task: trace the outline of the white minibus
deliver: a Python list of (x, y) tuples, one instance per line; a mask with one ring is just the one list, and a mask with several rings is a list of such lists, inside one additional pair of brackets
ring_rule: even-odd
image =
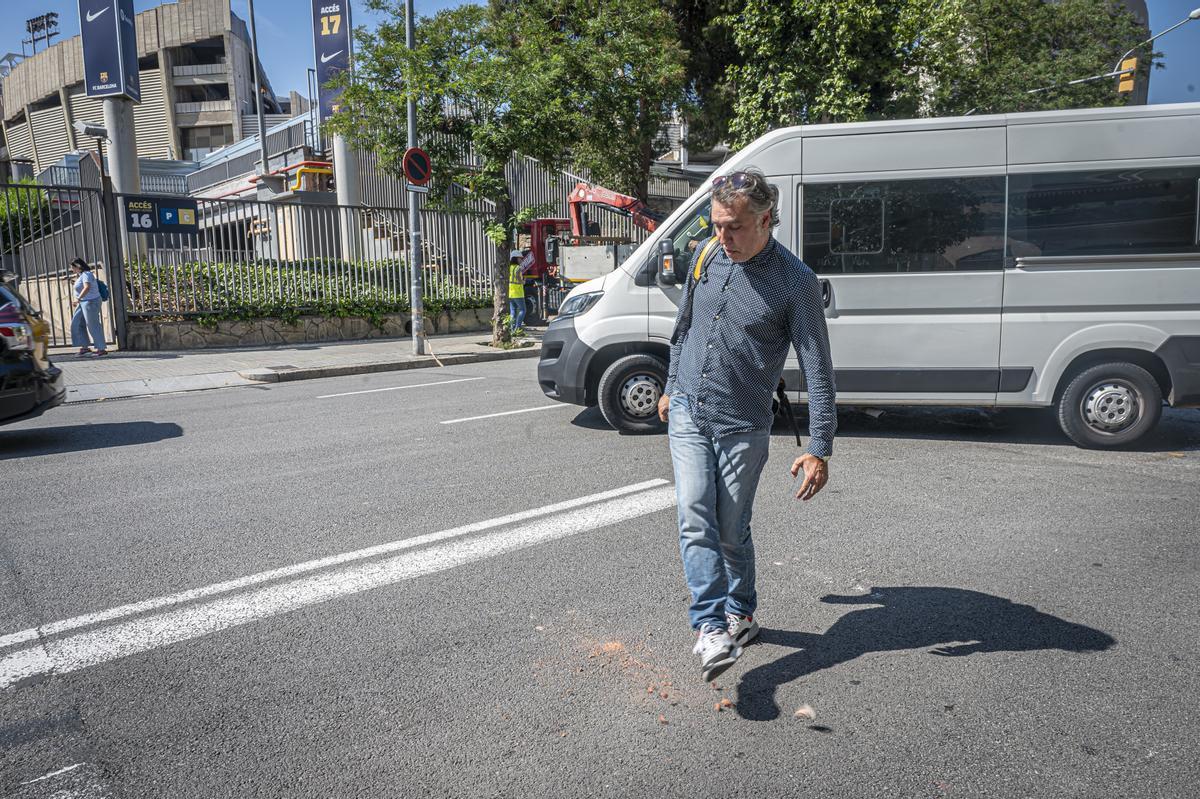
[[(823, 289), (840, 405), (914, 405), (1052, 408), (1065, 434), (1082, 447), (1105, 448), (1134, 444), (1156, 425), (1164, 405), (1200, 407), (1200, 103), (1182, 104), (794, 127), (770, 132), (721, 165), (722, 175), (752, 166), (761, 169), (780, 190), (780, 221), (774, 235), (816, 272)], [(670, 337), (694, 243), (709, 236), (710, 187), (706, 184), (668, 218), (617, 270), (574, 288), (546, 332), (537, 375), (544, 394), (559, 401), (599, 406), (608, 423), (627, 432), (659, 429), (656, 407), (664, 382)], [(806, 399), (793, 353), (784, 374), (789, 390)]]

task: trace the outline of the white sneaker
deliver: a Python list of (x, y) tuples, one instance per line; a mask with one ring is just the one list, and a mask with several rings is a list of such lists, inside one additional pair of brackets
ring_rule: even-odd
[(741, 653), (741, 647), (737, 646), (727, 631), (705, 623), (699, 632), (692, 652), (700, 656), (702, 676), (705, 682), (712, 681), (735, 663)]
[(738, 646), (745, 646), (757, 637), (760, 631), (760, 626), (753, 616), (742, 616), (731, 614), (726, 614), (728, 634)]

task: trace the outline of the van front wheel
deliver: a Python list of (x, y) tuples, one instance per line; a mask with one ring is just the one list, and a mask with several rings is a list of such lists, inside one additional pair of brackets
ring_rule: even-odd
[(1110, 362), (1089, 367), (1075, 376), (1063, 390), (1056, 409), (1060, 427), (1072, 441), (1084, 448), (1103, 449), (1127, 446), (1138, 441), (1153, 429), (1161, 417), (1163, 400), (1160, 385), (1150, 373), (1138, 365), (1126, 362)]
[(600, 409), (606, 421), (616, 429), (623, 432), (638, 433), (658, 432), (666, 426), (658, 418), (657, 407), (666, 382), (667, 367), (658, 357), (644, 354), (635, 354), (620, 358), (607, 368), (599, 381), (597, 395)]

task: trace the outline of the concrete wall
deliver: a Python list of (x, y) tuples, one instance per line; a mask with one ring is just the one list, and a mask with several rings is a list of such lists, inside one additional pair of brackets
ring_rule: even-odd
[[(263, 346), (411, 337), (410, 314), (390, 314), (385, 316), (382, 329), (363, 318), (331, 318), (311, 316), (301, 317), (295, 325), (276, 318), (248, 320), (224, 320), (217, 322), (215, 327), (206, 327), (193, 320), (165, 322), (131, 320), (127, 324), (128, 349), (140, 351), (179, 350)], [(446, 334), (490, 330), (492, 309), (486, 308), (450, 312), (424, 318), (427, 334)]]

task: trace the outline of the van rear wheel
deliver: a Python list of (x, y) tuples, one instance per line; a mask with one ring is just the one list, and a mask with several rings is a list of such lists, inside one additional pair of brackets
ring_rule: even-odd
[(1072, 378), (1062, 393), (1056, 408), (1059, 425), (1069, 438), (1081, 447), (1096, 449), (1115, 448), (1130, 445), (1141, 439), (1155, 427), (1162, 414), (1162, 391), (1156, 379), (1144, 368), (1129, 362), (1110, 362), (1089, 367)]
[(606, 421), (616, 429), (623, 432), (644, 433), (661, 431), (665, 426), (658, 417), (657, 406), (666, 383), (667, 367), (662, 360), (652, 355), (635, 354), (621, 357), (606, 369), (599, 382), (597, 392), (599, 407)]

